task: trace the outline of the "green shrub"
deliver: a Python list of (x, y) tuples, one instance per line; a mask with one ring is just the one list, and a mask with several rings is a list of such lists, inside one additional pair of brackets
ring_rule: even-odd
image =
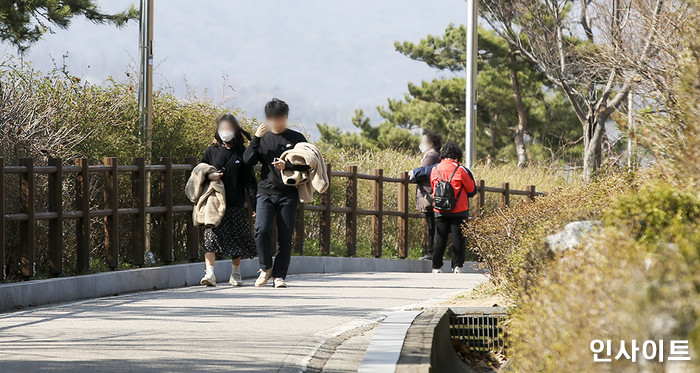
[[(602, 366), (594, 364), (589, 345), (593, 339), (610, 339), (619, 343), (620, 339), (641, 339), (641, 324), (636, 317), (644, 317), (636, 307), (644, 291), (643, 287), (629, 286), (643, 279), (643, 260), (635, 243), (628, 241), (624, 235), (606, 238), (616, 245), (612, 251), (589, 248), (565, 252), (563, 256), (539, 273), (537, 287), (522, 295), (518, 307), (514, 309), (513, 316), (509, 321), (509, 339), (511, 372), (600, 372)], [(611, 366), (610, 372), (623, 372), (623, 363)]]
[(610, 225), (623, 225), (633, 234), (634, 239), (649, 242), (659, 239), (659, 235), (668, 227), (687, 224), (696, 221), (700, 218), (700, 202), (693, 196), (678, 190), (668, 185), (662, 185), (649, 188), (643, 188), (637, 193), (622, 196), (605, 214), (604, 221)]
[[(604, 233), (589, 245), (577, 250), (566, 251), (561, 257), (546, 264), (539, 272), (535, 286), (521, 294), (510, 323), (513, 372), (559, 372), (563, 371), (592, 372), (600, 371), (602, 365), (593, 363), (589, 345), (593, 339), (612, 340), (614, 352), (621, 340), (689, 340), (697, 356), (700, 351), (700, 217), (697, 212), (700, 205), (700, 198), (684, 193), (672, 186), (644, 183), (613, 199), (607, 208), (603, 208)], [(642, 365), (623, 359), (609, 365), (610, 371), (640, 371)], [(661, 372), (666, 370), (663, 364), (649, 363), (643, 367), (648, 371)]]
[(610, 175), (593, 184), (571, 184), (561, 189), (554, 190), (544, 197), (538, 197), (534, 203), (523, 203), (510, 208), (499, 210), (480, 218), (476, 218), (468, 223), (464, 230), (468, 247), (477, 257), (481, 258), (495, 281), (511, 296), (517, 297), (518, 293), (536, 284), (541, 270), (551, 259), (543, 244), (545, 237), (558, 231), (571, 221), (599, 219), (602, 211), (609, 203), (611, 197), (623, 192), (630, 187), (629, 182), (619, 175)]

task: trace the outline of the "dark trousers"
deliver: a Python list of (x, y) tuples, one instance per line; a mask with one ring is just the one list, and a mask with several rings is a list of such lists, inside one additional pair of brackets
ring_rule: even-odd
[(455, 216), (444, 215), (435, 217), (435, 238), (433, 248), (433, 269), (438, 269), (443, 267), (443, 256), (447, 245), (448, 235), (452, 236), (452, 268), (463, 265), (465, 261), (465, 239), (462, 232), (462, 225), (468, 220), (468, 216)]
[(433, 254), (433, 249), (435, 234), (435, 216), (434, 211), (428, 211), (424, 213), (425, 215), (425, 220), (427, 224), (428, 232), (428, 249), (427, 254)]
[[(272, 269), (272, 278), (286, 278), (291, 256), (292, 240), (299, 197), (295, 195), (282, 195), (260, 194), (257, 197), (255, 232), (256, 247), (261, 269), (265, 270)], [(277, 224), (277, 240), (275, 258), (273, 264), (272, 251), (272, 234), (275, 217)]]

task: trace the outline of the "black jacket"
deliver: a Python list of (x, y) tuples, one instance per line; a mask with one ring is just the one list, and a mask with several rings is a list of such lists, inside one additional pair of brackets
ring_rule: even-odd
[(231, 206), (242, 208), (245, 202), (245, 189), (249, 194), (251, 207), (255, 212), (256, 203), (257, 183), (253, 167), (243, 161), (244, 146), (233, 147), (229, 149), (222, 145), (210, 145), (205, 151), (201, 162), (212, 165), (219, 170), (224, 170), (224, 174), (222, 178), (225, 190), (227, 206)]
[[(284, 183), (281, 178), (281, 172), (277, 170), (271, 165), (275, 158), (279, 158), (286, 151), (294, 148), (295, 145), (300, 142), (307, 142), (306, 138), (300, 133), (291, 129), (287, 129), (283, 132), (277, 135), (270, 130), (261, 137), (254, 136), (244, 154), (245, 162), (252, 166), (260, 162), (262, 167), (261, 170), (261, 178), (258, 186), (259, 192), (263, 194), (284, 195), (297, 195), (298, 193), (296, 186), (289, 186)], [(285, 169), (301, 171), (305, 171), (309, 169), (309, 165), (293, 165), (289, 162), (286, 162)]]

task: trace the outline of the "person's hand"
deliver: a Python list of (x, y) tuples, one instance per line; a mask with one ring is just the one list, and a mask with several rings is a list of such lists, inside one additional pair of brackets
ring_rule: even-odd
[(266, 123), (261, 123), (257, 128), (255, 134), (255, 136), (260, 138), (261, 137), (269, 130), (269, 128)]
[(278, 159), (274, 161), (273, 160), (272, 164), (275, 169), (280, 170), (284, 170), (286, 166), (286, 162), (282, 160)]
[(218, 181), (222, 179), (223, 173), (216, 171), (218, 172), (215, 172), (208, 174), (208, 178), (213, 181)]
[(256, 216), (256, 212), (253, 212), (252, 215), (253, 218), (257, 217)]

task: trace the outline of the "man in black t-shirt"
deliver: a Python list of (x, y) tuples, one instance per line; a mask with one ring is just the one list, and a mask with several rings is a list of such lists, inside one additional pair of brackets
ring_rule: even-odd
[[(291, 257), (292, 240), (299, 197), (297, 187), (284, 185), (280, 172), (285, 169), (303, 171), (310, 169), (305, 165), (296, 165), (280, 160), (281, 153), (293, 148), (298, 142), (307, 142), (306, 138), (300, 133), (287, 128), (289, 108), (285, 102), (275, 98), (268, 102), (265, 107), (266, 123), (260, 125), (244, 154), (244, 161), (253, 166), (259, 162), (262, 166), (257, 198), (255, 233), (256, 247), (260, 263), (260, 274), (254, 285), (265, 286), (271, 277), (275, 288), (286, 287), (285, 280)], [(271, 235), (275, 217), (277, 221), (277, 248), (274, 263), (272, 257), (272, 244)]]

